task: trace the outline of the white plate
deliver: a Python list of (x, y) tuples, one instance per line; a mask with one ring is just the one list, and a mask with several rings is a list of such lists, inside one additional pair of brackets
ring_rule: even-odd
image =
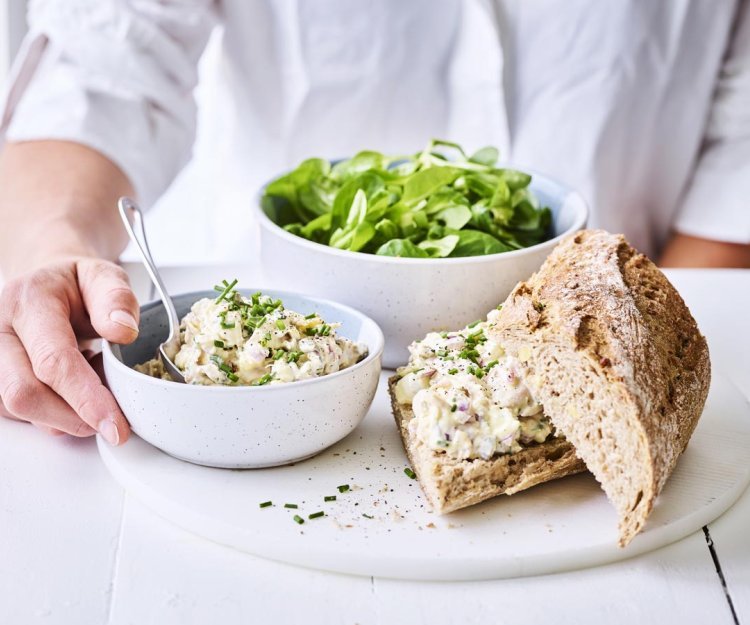
[[(644, 531), (625, 549), (617, 548), (617, 516), (594, 479), (589, 474), (567, 477), (510, 497), (502, 497), (444, 517), (428, 512), (417, 482), (405, 476), (406, 458), (390, 413), (384, 376), (369, 415), (349, 437), (315, 458), (286, 467), (240, 471), (200, 467), (172, 458), (136, 437), (123, 447), (113, 448), (99, 440), (100, 453), (110, 471), (125, 488), (164, 517), (203, 537), (256, 555), (313, 568), (362, 575), (425, 580), (469, 580), (544, 574), (608, 563), (653, 550), (695, 532), (730, 507), (750, 482), (750, 407), (742, 395), (723, 377), (715, 376), (703, 416), (686, 451), (660, 497)], [(353, 490), (339, 494), (336, 486), (349, 483)], [(310, 520), (307, 515), (324, 510), (326, 517)], [(295, 513), (306, 519), (302, 526), (292, 521)], [(283, 508), (286, 502), (300, 505), (297, 510)], [(270, 500), (274, 506), (260, 509), (259, 503)], [(326, 495), (336, 495), (337, 501), (323, 502)]]

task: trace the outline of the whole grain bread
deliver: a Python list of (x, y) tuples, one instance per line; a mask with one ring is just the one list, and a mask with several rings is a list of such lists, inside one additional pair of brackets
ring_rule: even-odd
[(536, 274), (517, 285), (504, 303), (495, 332), (508, 353), (522, 362), (525, 381), (558, 431), (562, 433), (600, 483), (620, 516), (620, 546), (624, 546), (642, 529), (658, 495), (689, 440), (702, 411), (710, 383), (710, 364), (707, 344), (681, 297), (660, 270), (647, 258), (631, 247), (622, 236), (592, 230), (579, 232), (558, 245)]
[(555, 438), (543, 443), (530, 446), (514, 454), (498, 455), (488, 460), (479, 459), (459, 460), (429, 448), (411, 433), (408, 426), (414, 415), (409, 405), (401, 404), (396, 400), (395, 388), (400, 376), (394, 376), (389, 379), (389, 389), (393, 411), (407, 454), (425, 495), (433, 510), (440, 514), (451, 512), (502, 494), (510, 495), (547, 481), (586, 470), (583, 461), (578, 458), (572, 445), (563, 438)]

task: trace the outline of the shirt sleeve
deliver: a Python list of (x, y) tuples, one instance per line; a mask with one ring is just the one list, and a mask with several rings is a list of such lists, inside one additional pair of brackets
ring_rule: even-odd
[(11, 77), (0, 111), (0, 142), (48, 139), (68, 140), (86, 145), (100, 152), (117, 164), (130, 180), (141, 202), (148, 207), (159, 197), (190, 157), (195, 134), (196, 108), (192, 93), (197, 81), (197, 64), (216, 21), (213, 0), (49, 0), (30, 3), (29, 31), (11, 71)]
[(742, 0), (737, 16), (733, 35), (718, 81), (702, 149), (694, 175), (675, 223), (675, 230), (684, 234), (721, 241), (745, 244), (750, 243), (750, 1)]

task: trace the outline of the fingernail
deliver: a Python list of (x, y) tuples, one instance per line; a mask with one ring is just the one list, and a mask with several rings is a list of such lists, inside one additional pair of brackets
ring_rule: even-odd
[(119, 433), (116, 425), (113, 420), (106, 419), (99, 424), (99, 432), (107, 442), (114, 446), (117, 446), (119, 442)]
[(139, 330), (138, 325), (134, 317), (130, 313), (123, 310), (116, 310), (111, 312), (109, 316), (110, 320), (120, 325), (122, 325), (136, 332)]

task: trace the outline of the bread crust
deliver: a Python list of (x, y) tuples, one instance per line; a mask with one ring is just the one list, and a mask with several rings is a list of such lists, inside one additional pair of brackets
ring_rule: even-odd
[(399, 429), (406, 452), (424, 493), (433, 510), (441, 515), (472, 505), (501, 494), (510, 495), (544, 482), (584, 471), (586, 467), (578, 457), (572, 445), (562, 438), (553, 439), (544, 443), (532, 445), (516, 453), (497, 455), (487, 460), (479, 459), (459, 460), (433, 450), (424, 444), (410, 432), (408, 424), (415, 417), (410, 406), (397, 403), (394, 387), (401, 377), (393, 376), (388, 380), (393, 414)]
[(620, 515), (620, 546), (625, 546), (642, 528), (658, 495), (689, 440), (703, 410), (710, 383), (710, 362), (707, 344), (682, 298), (663, 274), (650, 260), (631, 247), (623, 237), (598, 230), (581, 231), (558, 245), (535, 275), (516, 286), (504, 304), (495, 330), (508, 353), (522, 361), (526, 382), (556, 428), (570, 441), (603, 488)]

